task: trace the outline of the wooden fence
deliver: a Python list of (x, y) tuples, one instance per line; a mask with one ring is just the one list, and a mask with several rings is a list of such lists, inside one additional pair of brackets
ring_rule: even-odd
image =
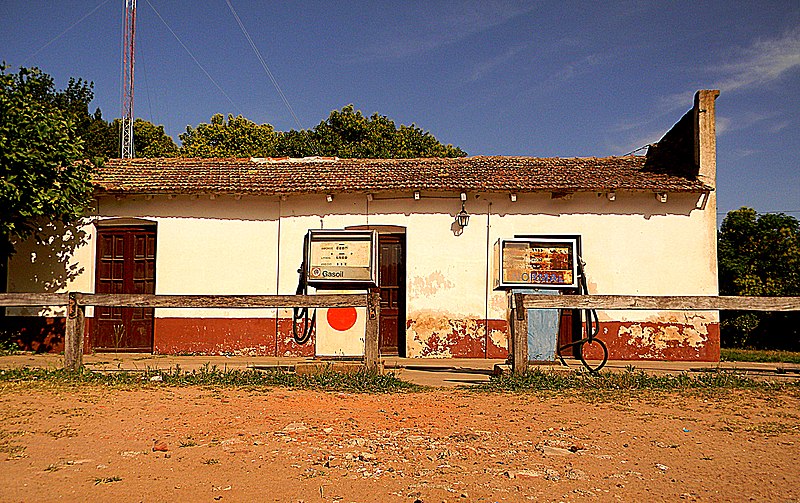
[[(175, 308), (238, 308), (367, 307), (367, 312), (364, 363), (370, 368), (375, 368), (379, 363), (378, 339), (379, 333), (380, 297), (376, 291), (368, 294), (347, 294), (316, 296), (298, 295), (160, 295), (67, 293), (57, 294), (9, 293), (0, 294), (0, 307), (32, 307), (67, 306), (68, 315), (66, 325), (64, 361), (65, 368), (76, 370), (81, 366), (85, 324), (85, 306)], [(614, 310), (680, 310), (703, 311), (735, 310), (746, 311), (800, 311), (800, 297), (669, 296), (585, 295), (569, 295), (551, 296), (524, 294), (514, 294), (509, 323), (512, 332), (510, 353), (514, 372), (519, 373), (527, 369), (528, 356), (527, 343), (528, 309), (591, 309)]]
[(528, 309), (590, 309), (613, 310), (672, 310), (705, 311), (733, 310), (746, 311), (800, 311), (800, 297), (746, 297), (724, 296), (639, 296), (617, 295), (553, 295), (513, 294), (513, 307), (510, 311), (509, 325), (512, 333), (510, 338), (511, 346), (510, 350), (513, 373), (522, 373), (527, 369), (528, 359), (527, 335), (528, 331)]
[(163, 295), (141, 294), (89, 294), (72, 292), (60, 294), (0, 293), (0, 307), (34, 307), (67, 306), (64, 358), (64, 367), (76, 371), (82, 364), (82, 353), (85, 334), (85, 306), (157, 308), (312, 308), (367, 307), (364, 364), (371, 369), (377, 368), (379, 361), (378, 339), (379, 335), (380, 297), (378, 292), (371, 292), (367, 294), (307, 295)]

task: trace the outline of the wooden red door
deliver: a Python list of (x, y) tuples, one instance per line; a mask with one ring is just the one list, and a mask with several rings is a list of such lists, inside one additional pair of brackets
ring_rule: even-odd
[[(155, 227), (119, 227), (117, 228), (100, 228), (98, 232), (96, 282), (96, 293), (155, 294), (155, 256), (156, 234)], [(93, 351), (153, 352), (153, 322), (154, 308), (135, 308), (97, 307), (95, 311), (92, 334), (90, 341)]]
[(397, 355), (404, 356), (405, 344), (405, 251), (403, 234), (380, 234), (379, 239), (379, 285), (381, 301), (379, 346), (381, 355)]

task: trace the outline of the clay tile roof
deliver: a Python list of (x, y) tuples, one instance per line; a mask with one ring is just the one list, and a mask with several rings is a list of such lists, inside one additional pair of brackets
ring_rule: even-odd
[(713, 189), (695, 180), (669, 174), (644, 171), (645, 158), (641, 156), (594, 158), (550, 158), (478, 156), (457, 158), (391, 159), (343, 159), (319, 157), (298, 159), (282, 158), (221, 159), (172, 158), (150, 159), (110, 159), (95, 172), (93, 182), (99, 190), (111, 193), (284, 195), (307, 193), (364, 193), (416, 191), (521, 192), (585, 192), (619, 190), (665, 192), (705, 192)]

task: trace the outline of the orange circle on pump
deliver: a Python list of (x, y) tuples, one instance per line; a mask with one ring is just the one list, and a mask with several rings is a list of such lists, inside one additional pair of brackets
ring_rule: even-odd
[(355, 307), (344, 307), (342, 308), (329, 308), (327, 312), (327, 320), (329, 325), (334, 329), (338, 331), (346, 331), (350, 329), (355, 325), (357, 318), (357, 312)]

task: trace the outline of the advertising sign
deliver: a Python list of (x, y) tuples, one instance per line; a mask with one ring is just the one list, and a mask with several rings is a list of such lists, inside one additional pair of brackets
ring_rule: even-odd
[(577, 240), (573, 238), (526, 238), (524, 239), (500, 239), (495, 245), (495, 289), (527, 287), (534, 288), (576, 288), (578, 284), (577, 269)]
[(377, 285), (377, 231), (317, 230), (310, 230), (307, 237), (306, 264), (306, 277), (309, 285), (318, 287), (330, 284), (334, 285), (351, 284), (362, 285), (366, 287)]

